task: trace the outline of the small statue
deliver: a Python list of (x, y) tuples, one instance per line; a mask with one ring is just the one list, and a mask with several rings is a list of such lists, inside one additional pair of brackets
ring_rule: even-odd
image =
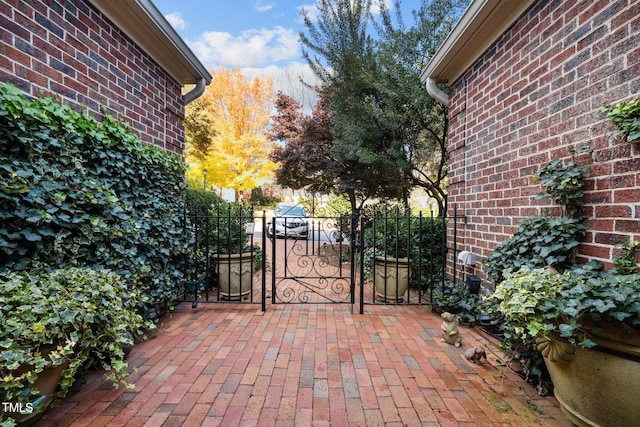
[(486, 353), (484, 348), (480, 346), (476, 346), (468, 349), (465, 352), (465, 356), (466, 358), (474, 363), (480, 364), (482, 358), (487, 359)]
[(458, 320), (456, 316), (448, 312), (445, 312), (441, 314), (443, 321), (441, 326), (443, 333), (443, 337), (440, 341), (455, 345), (455, 347), (460, 347), (462, 339), (458, 326)]

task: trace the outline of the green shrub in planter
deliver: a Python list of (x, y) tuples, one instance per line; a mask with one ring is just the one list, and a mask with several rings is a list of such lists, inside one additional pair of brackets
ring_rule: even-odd
[(211, 206), (210, 213), (212, 220), (212, 235), (213, 239), (212, 246), (212, 252), (220, 254), (235, 254), (245, 252), (249, 252), (251, 249), (249, 245), (250, 237), (246, 228), (253, 220), (253, 213), (250, 207), (241, 202), (221, 202)]
[(378, 204), (367, 212), (367, 218), (363, 237), (365, 249), (364, 256), (365, 272), (369, 273), (372, 268), (374, 256), (387, 256), (395, 258), (412, 258), (412, 277), (416, 280), (429, 281), (429, 287), (439, 283), (442, 277), (442, 235), (446, 223), (440, 218), (435, 218), (412, 216), (408, 208), (397, 206), (390, 208), (383, 204)]
[(546, 269), (525, 269), (507, 274), (506, 278), (486, 300), (488, 310), (497, 317), (505, 333), (506, 350), (522, 357), (529, 350), (539, 351), (553, 383), (554, 394), (562, 409), (573, 423), (582, 426), (609, 425), (636, 425), (640, 417), (638, 402), (638, 386), (640, 379), (640, 274), (624, 275), (606, 273), (584, 266), (576, 266), (560, 274)]
[(591, 339), (599, 333), (606, 324), (619, 324), (634, 329), (640, 329), (640, 274), (620, 275), (597, 271), (586, 266), (575, 266), (561, 274), (546, 269), (525, 267), (516, 272), (507, 272), (505, 280), (497, 286), (494, 293), (485, 297), (483, 307), (491, 314), (499, 318), (504, 330), (507, 343), (521, 342), (534, 348), (536, 337), (556, 334), (575, 346), (592, 347), (596, 344)]
[[(0, 275), (0, 379), (0, 400), (4, 402), (19, 402), (25, 405), (43, 401), (34, 385), (38, 377), (46, 368), (65, 365), (57, 391), (44, 402), (51, 401), (55, 404), (66, 395), (82, 367), (90, 358), (98, 362), (108, 373), (108, 377), (116, 387), (126, 383), (127, 369), (123, 347), (132, 345), (132, 336), (142, 337), (155, 328), (134, 311), (139, 298), (136, 292), (127, 290), (121, 278), (115, 273), (104, 270), (66, 268), (49, 272), (37, 272), (7, 273)], [(45, 408), (37, 407), (33, 411), (40, 411)]]

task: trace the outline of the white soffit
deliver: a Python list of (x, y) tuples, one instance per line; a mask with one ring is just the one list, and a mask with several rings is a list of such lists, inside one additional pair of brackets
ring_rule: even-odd
[(194, 84), (204, 79), (208, 85), (212, 77), (207, 70), (152, 2), (151, 0), (86, 0), (91, 4), (111, 21), (145, 52), (152, 58), (178, 82), (182, 85), (189, 84)]
[(480, 58), (482, 54), (494, 44), (536, 0), (473, 0), (461, 18), (422, 72), (420, 78), (424, 85), (428, 78), (432, 78), (438, 83), (453, 83)]

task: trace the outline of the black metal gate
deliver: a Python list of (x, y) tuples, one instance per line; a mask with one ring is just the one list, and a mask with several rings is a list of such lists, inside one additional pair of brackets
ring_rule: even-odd
[[(291, 228), (288, 223), (296, 219), (284, 218), (280, 227), (284, 230), (282, 238), (275, 235), (270, 239), (272, 260), (271, 302), (275, 304), (282, 303), (341, 303), (354, 304), (355, 300), (354, 292), (356, 281), (356, 242), (351, 237), (355, 228), (351, 224), (345, 225), (344, 218), (326, 218), (317, 217), (305, 219), (307, 230), (304, 236), (289, 236), (287, 230)], [(276, 228), (276, 218), (272, 218), (270, 226)]]
[[(406, 215), (397, 209), (373, 212), (359, 217), (267, 218), (264, 212), (260, 215), (220, 211), (215, 216), (210, 211), (185, 214), (185, 233), (190, 233), (192, 240), (185, 257), (184, 279), (179, 290), (178, 302), (191, 302), (194, 307), (203, 302), (260, 304), (264, 312), (268, 301), (272, 304), (358, 304), (361, 314), (366, 304), (431, 304), (432, 292), (435, 286), (444, 286), (446, 249), (446, 220), (438, 218)], [(243, 257), (230, 254), (229, 246), (237, 245), (237, 239), (247, 243), (242, 247)]]

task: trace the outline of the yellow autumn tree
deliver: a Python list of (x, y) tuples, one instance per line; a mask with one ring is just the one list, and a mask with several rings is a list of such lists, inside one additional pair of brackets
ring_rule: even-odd
[(261, 182), (273, 176), (276, 165), (268, 159), (272, 148), (272, 143), (266, 136), (274, 96), (272, 79), (260, 77), (247, 78), (240, 70), (222, 68), (211, 71), (212, 79), (203, 96), (187, 106), (185, 120), (185, 132), (186, 136), (185, 159), (188, 166), (186, 179), (193, 188), (202, 188), (205, 178), (205, 169), (207, 187), (229, 188), (234, 190), (237, 199), (239, 192), (259, 186)]

